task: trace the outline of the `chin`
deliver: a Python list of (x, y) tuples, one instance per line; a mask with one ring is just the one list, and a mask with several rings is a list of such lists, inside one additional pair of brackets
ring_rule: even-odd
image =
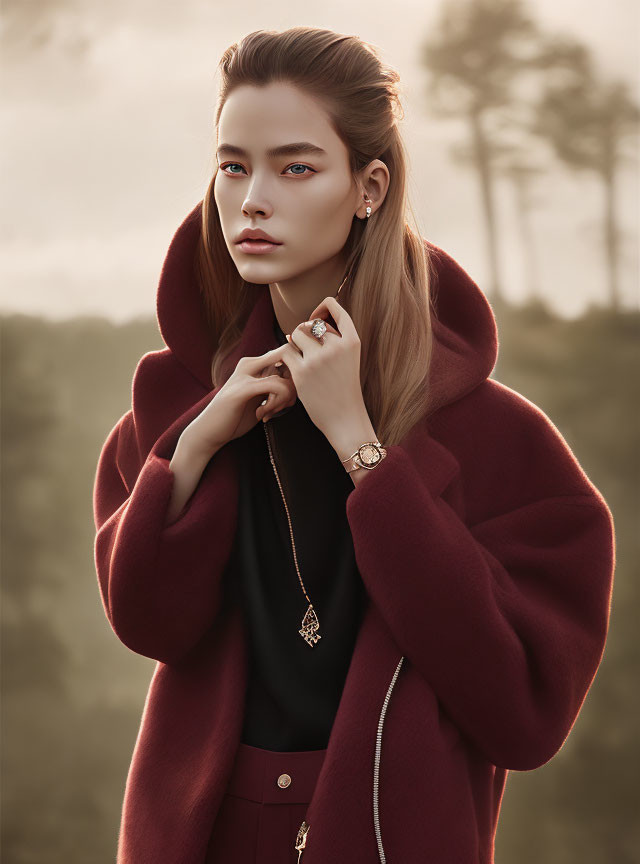
[[(268, 281), (272, 282), (282, 280), (290, 279), (295, 273), (289, 273), (282, 268), (282, 262), (257, 261), (257, 260), (253, 262), (239, 261), (234, 262), (240, 275), (247, 281), (262, 282), (266, 280), (258, 278), (263, 274), (268, 274)], [(266, 258), (270, 256), (263, 256)]]

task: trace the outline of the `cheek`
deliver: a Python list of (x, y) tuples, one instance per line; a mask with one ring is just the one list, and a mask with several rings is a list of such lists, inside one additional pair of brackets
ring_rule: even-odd
[(347, 205), (350, 195), (350, 187), (348, 179), (339, 171), (332, 168), (319, 171), (316, 175), (289, 185), (292, 191), (291, 202), (298, 200), (302, 206), (312, 207), (320, 213), (325, 214), (339, 213)]
[(314, 195), (306, 199), (304, 212), (300, 213), (299, 225), (302, 232), (318, 241), (332, 245), (344, 243), (351, 229), (354, 213), (351, 193), (341, 183), (338, 187), (335, 183), (314, 190)]
[(240, 207), (244, 197), (240, 188), (242, 184), (230, 181), (226, 183), (224, 175), (218, 172), (214, 181), (213, 188), (213, 197), (218, 209), (222, 212), (226, 211), (231, 213), (234, 209)]
[(215, 181), (213, 189), (213, 197), (222, 229), (225, 235), (232, 230), (234, 225), (237, 220), (238, 203), (233, 198), (229, 191), (222, 182)]
[(286, 262), (299, 270), (305, 270), (321, 265), (330, 259), (340, 254), (347, 240), (352, 223), (351, 217), (347, 214), (342, 214), (338, 216), (334, 210), (326, 213), (317, 211), (312, 218), (301, 218), (290, 236), (291, 240), (286, 256)]
[(353, 212), (349, 203), (342, 199), (333, 202), (326, 207), (319, 208), (308, 221), (310, 235), (314, 237), (314, 242), (321, 246), (330, 254), (334, 254), (341, 249), (346, 241), (353, 224)]

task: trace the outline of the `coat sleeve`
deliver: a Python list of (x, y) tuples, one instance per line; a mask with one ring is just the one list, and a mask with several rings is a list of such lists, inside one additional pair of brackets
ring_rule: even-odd
[[(560, 749), (575, 720), (602, 658), (608, 627), (615, 556), (614, 528), (611, 514), (602, 496), (584, 475), (560, 434), (548, 420), (539, 438), (538, 452), (526, 453), (527, 471), (537, 479), (526, 486), (514, 482), (509, 509), (466, 525), (446, 498), (445, 490), (460, 472), (460, 465), (450, 450), (429, 436), (419, 450), (419, 466), (401, 445), (388, 446), (388, 456), (350, 492), (346, 506), (358, 567), (372, 601), (377, 604), (400, 650), (425, 678), (456, 725), (498, 767), (527, 771), (545, 763)], [(510, 484), (507, 476), (495, 476), (488, 483)]]
[(236, 490), (227, 462), (231, 457), (228, 446), (220, 449), (208, 463), (194, 492), (176, 520), (164, 526), (175, 477), (169, 466), (177, 438), (175, 431), (158, 439), (139, 469), (139, 453), (133, 413), (129, 410), (109, 433), (99, 457), (93, 492), (93, 507), (95, 527), (94, 558), (101, 598), (109, 623), (120, 640), (133, 651), (165, 663), (175, 663), (191, 650), (213, 623), (220, 608), (222, 574), (230, 553), (235, 532)]

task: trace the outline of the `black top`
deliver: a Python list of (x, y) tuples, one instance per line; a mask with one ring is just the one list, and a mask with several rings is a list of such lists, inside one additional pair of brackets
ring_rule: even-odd
[[(345, 499), (355, 486), (326, 438), (311, 420), (299, 398), (296, 403), (269, 420), (274, 458), (289, 510), (301, 578), (319, 621), (320, 639), (312, 646), (298, 633), (309, 604), (296, 573), (286, 511), (270, 459), (263, 421), (238, 440), (240, 495), (234, 553), (235, 595), (243, 603), (249, 635), (250, 666), (242, 741), (253, 746), (279, 751), (324, 749), (327, 745), (364, 609), (366, 591), (356, 564)], [(274, 314), (274, 330), (281, 345), (287, 342)]]

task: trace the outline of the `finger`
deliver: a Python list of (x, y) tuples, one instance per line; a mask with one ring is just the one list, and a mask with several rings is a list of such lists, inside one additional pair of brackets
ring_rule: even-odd
[(279, 373), (282, 378), (287, 380), (291, 380), (291, 371), (285, 363), (281, 363), (283, 364), (279, 367)]
[(302, 358), (302, 354), (291, 338), (291, 334), (285, 334), (288, 342), (281, 346), (282, 352), (281, 356), (284, 364), (283, 368), (287, 367), (287, 374), (283, 374), (283, 378), (293, 378), (296, 370)]
[[(292, 397), (297, 399), (297, 392), (291, 379), (286, 379), (277, 375), (273, 375), (262, 378), (251, 379), (255, 382), (255, 396), (260, 398), (260, 404), (256, 407), (262, 407), (262, 403), (264, 399), (277, 399), (284, 403), (288, 402)], [(270, 401), (267, 407), (271, 406)]]
[(274, 363), (274, 368), (276, 369), (276, 373), (282, 378), (287, 379), (291, 379), (291, 374), (290, 370), (284, 361), (281, 360)]
[(293, 334), (286, 334), (286, 338), (290, 347), (295, 351), (296, 355), (302, 356), (302, 351), (298, 344), (294, 341)]
[[(296, 349), (300, 356), (310, 355), (314, 350), (318, 350), (323, 347), (322, 343), (310, 333), (310, 329), (304, 327), (299, 325), (288, 337), (291, 345)], [(317, 343), (317, 347), (312, 344), (312, 342)]]
[(263, 400), (256, 410), (256, 415), (257, 419), (267, 419), (283, 410), (284, 408), (294, 405), (297, 398), (297, 394), (286, 393), (275, 395), (271, 393)]
[(255, 356), (244, 356), (237, 362), (243, 366), (243, 371), (250, 375), (258, 374), (266, 368), (281, 359), (282, 350), (288, 347), (287, 345), (279, 345), (261, 355)]
[(278, 374), (259, 379), (255, 379), (254, 396), (257, 400), (255, 408), (264, 410), (270, 406), (274, 398), (286, 399), (290, 391), (288, 384)]
[(355, 326), (348, 312), (341, 305), (336, 298), (332, 296), (328, 296), (319, 304), (309, 317), (311, 319), (315, 317), (324, 317), (321, 313), (324, 311), (328, 312), (333, 318), (341, 335), (348, 335), (354, 338), (358, 336)]
[(312, 334), (313, 320), (302, 322), (294, 331), (293, 337), (298, 339), (298, 344), (303, 350), (314, 350), (314, 344), (322, 348), (324, 344), (323, 340), (330, 334), (337, 336), (341, 339), (341, 334), (329, 323), (325, 321), (326, 330), (322, 337), (318, 338)]
[(271, 393), (262, 400), (256, 412), (257, 418), (260, 419), (264, 417), (274, 402), (274, 397), (272, 393)]
[(257, 374), (258, 378), (264, 378), (272, 376), (278, 377), (282, 379), (289, 377), (289, 371), (285, 363), (281, 360), (270, 364), (261, 369)]

